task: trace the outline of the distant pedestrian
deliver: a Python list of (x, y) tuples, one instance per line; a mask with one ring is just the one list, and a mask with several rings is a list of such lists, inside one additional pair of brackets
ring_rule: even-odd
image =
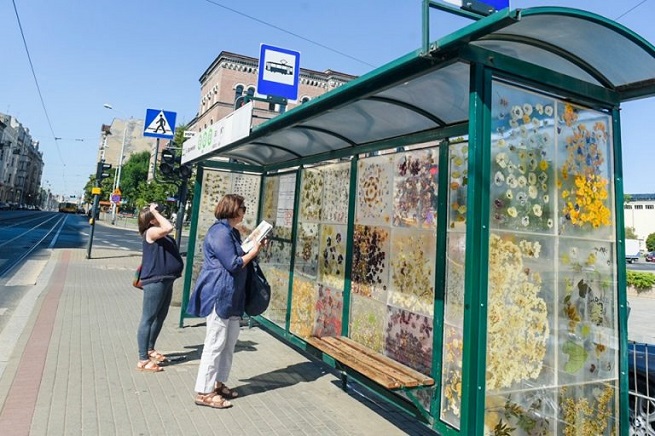
[(142, 314), (137, 333), (139, 359), (136, 370), (155, 372), (164, 371), (159, 365), (166, 360), (166, 356), (156, 351), (155, 345), (168, 312), (172, 296), (174, 280), (180, 277), (184, 266), (175, 241), (169, 234), (173, 230), (173, 226), (160, 212), (156, 202), (140, 211), (138, 218), (138, 226), (139, 232), (143, 239), (141, 281), (143, 285), (143, 301)]
[(219, 409), (231, 407), (229, 400), (237, 397), (238, 393), (225, 385), (231, 370), (234, 350), (240, 330), (240, 320), (245, 308), (246, 265), (256, 257), (264, 243), (257, 243), (246, 255), (241, 247), (241, 240), (239, 232), (235, 227), (240, 225), (246, 212), (243, 197), (233, 194), (227, 194), (216, 205), (214, 212), (217, 221), (209, 228), (203, 243), (203, 264), (186, 311), (191, 315), (206, 317), (206, 335), (195, 387), (196, 395), (195, 404)]

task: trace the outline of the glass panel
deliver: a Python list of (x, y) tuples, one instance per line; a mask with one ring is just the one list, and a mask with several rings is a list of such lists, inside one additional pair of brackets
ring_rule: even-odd
[(494, 82), (492, 114), (489, 260), (486, 401), (485, 423), (487, 431), (497, 434), (581, 434), (610, 435), (616, 432), (618, 335), (615, 298), (617, 294), (614, 224), (610, 117), (603, 113), (579, 107), (533, 92)]
[(395, 105), (379, 101), (361, 100), (350, 104), (338, 110), (319, 115), (303, 125), (321, 128), (329, 131), (334, 130), (335, 126), (339, 126), (337, 133), (356, 143), (366, 143), (398, 136), (437, 127), (435, 123), (417, 112)]
[[(464, 121), (468, 119), (469, 69), (469, 64), (459, 62), (400, 84), (379, 93), (375, 96), (390, 98), (419, 108), (433, 115), (448, 124)], [(439, 98), (434, 98), (435, 94)]]
[(269, 245), (262, 251), (258, 257), (263, 270), (271, 287), (271, 301), (269, 307), (263, 316), (284, 328), (286, 327), (286, 316), (287, 310), (291, 257), (291, 243), (290, 239), (293, 216), (293, 209), (295, 193), (295, 173), (265, 177), (264, 182), (262, 209), (262, 218), (275, 226), (272, 231)]
[(358, 162), (357, 187), (351, 284), (350, 338), (368, 347), (426, 374), (431, 374), (432, 358), (435, 266), (436, 260), (436, 219), (438, 160), (438, 148), (425, 148), (405, 152), (362, 159)]
[(201, 184), (202, 188), (198, 213), (198, 219), (193, 262), (192, 287), (202, 266), (203, 260), (203, 243), (208, 230), (216, 220), (214, 213), (215, 206), (222, 197), (230, 192), (244, 196), (247, 211), (243, 221), (244, 225), (238, 228), (244, 238), (249, 233), (248, 229), (254, 228), (259, 206), (259, 189), (261, 178), (257, 175), (236, 174), (204, 168)]
[(350, 174), (350, 162), (305, 169), (301, 170), (301, 180), (298, 231), (296, 246), (291, 319), (291, 331), (300, 337), (317, 336), (339, 336), (342, 330), (343, 290), (345, 279), (345, 256)]
[[(511, 26), (503, 28), (502, 33), (511, 34), (532, 38), (536, 41), (543, 41), (556, 47), (562, 48), (598, 69), (616, 86), (632, 82), (636, 82), (652, 78), (652, 73), (655, 69), (655, 59), (648, 55), (637, 45), (629, 41), (620, 33), (611, 28), (600, 23), (569, 16), (546, 14), (540, 15), (526, 16)], [(539, 62), (540, 65), (557, 71), (553, 66)], [(589, 42), (589, 35), (593, 35), (593, 44)], [(606, 53), (613, 53), (609, 58)]]
[(441, 420), (459, 429), (461, 412), (462, 358), (463, 342), (464, 292), (466, 237), (465, 231), (468, 176), (468, 143), (463, 143), (449, 145), (449, 186), (448, 211), (449, 223), (447, 234), (446, 288), (444, 298), (444, 324), (443, 337), (441, 406), (440, 415)]

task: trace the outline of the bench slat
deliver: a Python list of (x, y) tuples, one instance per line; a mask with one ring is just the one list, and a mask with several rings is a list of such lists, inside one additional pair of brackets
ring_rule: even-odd
[(383, 360), (385, 364), (404, 374), (417, 380), (419, 384), (429, 386), (434, 384), (434, 380), (430, 377), (422, 373), (404, 365), (394, 360), (380, 354), (358, 343), (347, 337), (342, 336), (334, 338), (365, 354), (377, 359)]
[(396, 369), (393, 365), (394, 361), (371, 350), (369, 352), (353, 347), (352, 344), (342, 341), (340, 337), (325, 337), (321, 339), (339, 349), (344, 350), (356, 360), (364, 367), (371, 367), (381, 372), (398, 381), (401, 386), (408, 387), (416, 387), (419, 383), (416, 378), (408, 375), (403, 372)]
[(389, 389), (397, 389), (403, 386), (397, 380), (384, 373), (372, 371), (370, 367), (362, 366), (360, 362), (347, 353), (347, 351), (343, 351), (324, 341), (323, 342), (320, 338), (313, 337), (305, 339), (308, 341), (307, 342), (341, 362), (364, 375), (379, 384)]
[(374, 351), (346, 337), (312, 337), (305, 339), (308, 343), (349, 367), (355, 370), (388, 389), (398, 389), (404, 387), (429, 386), (434, 384), (434, 380), (426, 375), (412, 369)]

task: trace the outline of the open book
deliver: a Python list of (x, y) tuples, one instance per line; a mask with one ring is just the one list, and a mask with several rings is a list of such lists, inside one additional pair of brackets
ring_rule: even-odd
[(272, 230), (273, 226), (266, 221), (262, 221), (250, 234), (241, 245), (241, 249), (242, 248), (246, 254), (252, 249), (255, 243), (260, 241), (265, 238), (268, 233)]

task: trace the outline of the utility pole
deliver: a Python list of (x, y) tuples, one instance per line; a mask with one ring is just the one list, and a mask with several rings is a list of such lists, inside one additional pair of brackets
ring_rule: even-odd
[[(99, 200), (101, 192), (101, 183), (103, 179), (109, 177), (109, 174), (104, 171), (111, 169), (112, 165), (104, 162), (102, 158), (97, 164), (95, 187), (91, 189), (94, 197), (90, 220), (89, 221), (90, 227), (91, 225), (86, 258), (90, 260), (94, 233), (96, 217), (98, 213)], [(102, 145), (103, 151), (107, 141), (108, 129), (104, 129), (104, 124), (102, 129), (103, 137)]]

